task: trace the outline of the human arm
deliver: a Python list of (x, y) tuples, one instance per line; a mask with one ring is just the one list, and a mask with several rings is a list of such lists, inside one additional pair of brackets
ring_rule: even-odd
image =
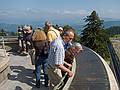
[(70, 75), (68, 76), (71, 77), (75, 74), (71, 71), (69, 71), (71, 70), (67, 68), (62, 64), (58, 65), (55, 66), (57, 67), (63, 71), (68, 73), (66, 74)]
[(71, 71), (69, 70), (71, 69), (67, 68), (63, 65), (64, 63), (64, 57), (65, 53), (64, 52), (64, 47), (63, 49), (61, 48), (58, 49), (58, 47), (55, 52), (56, 52), (55, 55), (55, 63), (56, 67), (60, 69), (65, 72), (67, 72), (70, 77), (74, 76), (73, 75), (73, 72)]
[(72, 66), (72, 64), (70, 64), (65, 61), (64, 62), (65, 66), (69, 66), (68, 67), (69, 70)]

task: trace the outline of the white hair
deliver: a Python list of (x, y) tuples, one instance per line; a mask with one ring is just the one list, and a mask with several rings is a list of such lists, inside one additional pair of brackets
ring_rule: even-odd
[(83, 48), (81, 44), (79, 43), (73, 43), (73, 45), (71, 46), (77, 47), (81, 50), (83, 50)]

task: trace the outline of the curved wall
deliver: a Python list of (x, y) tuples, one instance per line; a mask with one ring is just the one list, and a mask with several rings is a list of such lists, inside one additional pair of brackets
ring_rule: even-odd
[(119, 88), (115, 78), (112, 71), (109, 66), (102, 57), (92, 50), (86, 47), (82, 47), (84, 48), (84, 51), (77, 56), (76, 57), (75, 74), (73, 78), (69, 78), (66, 84), (63, 89), (64, 90), (119, 90)]

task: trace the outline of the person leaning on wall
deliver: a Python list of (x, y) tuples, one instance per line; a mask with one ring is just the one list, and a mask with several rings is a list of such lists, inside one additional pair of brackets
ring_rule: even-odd
[[(77, 55), (83, 51), (83, 48), (81, 44), (76, 42), (75, 41), (72, 45), (72, 46), (69, 47), (65, 52), (65, 57), (64, 61), (68, 63), (72, 66), (73, 62), (74, 59), (76, 55)], [(69, 77), (70, 76), (66, 75), (64, 81), (64, 85), (66, 83)], [(62, 76), (63, 78), (66, 72), (62, 71), (61, 70)], [(64, 64), (65, 67), (71, 70), (72, 68), (67, 66)]]
[(71, 70), (67, 68), (63, 65), (65, 64), (69, 66), (68, 64), (64, 62), (65, 54), (65, 50), (64, 45), (70, 42), (74, 37), (74, 31), (72, 29), (68, 29), (62, 36), (62, 37), (60, 36), (58, 37), (50, 43), (50, 49), (48, 57), (48, 75), (52, 84), (55, 86), (60, 82), (61, 78), (58, 74), (57, 69), (59, 69), (67, 73), (69, 77), (72, 77), (73, 76), (73, 72), (71, 71), (69, 71)]

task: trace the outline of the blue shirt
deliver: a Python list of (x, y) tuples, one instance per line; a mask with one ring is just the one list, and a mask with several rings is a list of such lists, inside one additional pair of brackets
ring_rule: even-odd
[(65, 43), (63, 42), (64, 47), (65, 51), (71, 46), (72, 46), (72, 43), (71, 42)]

